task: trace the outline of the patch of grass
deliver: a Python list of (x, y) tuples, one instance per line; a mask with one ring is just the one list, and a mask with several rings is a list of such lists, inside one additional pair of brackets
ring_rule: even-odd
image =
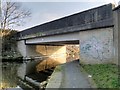
[(84, 64), (80, 65), (84, 68), (82, 69), (86, 69), (85, 70), (88, 74), (92, 75), (92, 77), (95, 82), (97, 86), (97, 88), (120, 88), (120, 83), (118, 77), (119, 73), (118, 72), (118, 66), (113, 64), (96, 64), (92, 65), (88, 64), (89, 65), (82, 65)]
[(57, 67), (56, 65), (55, 72), (60, 72), (61, 70), (61, 66), (59, 64)]

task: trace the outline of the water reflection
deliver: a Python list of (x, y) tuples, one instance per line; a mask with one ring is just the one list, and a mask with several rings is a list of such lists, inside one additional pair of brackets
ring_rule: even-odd
[(17, 70), (21, 63), (17, 63), (13, 62), (13, 63), (4, 62), (3, 64), (2, 62), (2, 87), (7, 88), (12, 87), (16, 87), (17, 85)]

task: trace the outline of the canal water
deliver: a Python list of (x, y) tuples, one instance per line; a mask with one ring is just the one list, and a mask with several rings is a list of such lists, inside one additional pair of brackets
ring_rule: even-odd
[[(1, 84), (0, 89), (3, 88), (15, 88), (19, 86), (20, 84), (18, 76), (18, 70), (20, 70), (20, 67), (25, 64), (26, 64), (26, 62), (22, 63), (12, 62), (3, 62), (2, 65), (2, 86)], [(45, 69), (44, 66), (48, 67), (50, 65), (46, 66), (46, 60), (42, 60), (44, 61), (38, 62), (40, 63), (39, 67), (39, 71), (41, 68), (42, 71), (38, 73), (39, 72), (34, 73), (36, 72), (26, 75), (27, 76), (39, 82), (45, 81), (52, 73), (54, 69), (55, 68), (51, 68), (51, 67)], [(30, 61), (32, 65), (33, 63), (33, 66), (35, 62), (36, 62), (39, 63), (36, 61), (34, 62)], [(48, 61), (51, 59), (48, 59), (47, 62), (48, 64)]]
[(2, 65), (2, 83), (1, 87), (8, 88), (10, 87), (11, 88), (17, 87), (17, 81), (18, 83), (17, 75), (17, 71), (18, 67), (23, 63), (19, 63), (13, 62), (11, 63), (7, 62), (3, 62)]

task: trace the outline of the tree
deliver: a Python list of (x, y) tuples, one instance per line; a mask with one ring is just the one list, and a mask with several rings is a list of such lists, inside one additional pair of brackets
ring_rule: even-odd
[[(15, 53), (16, 51), (16, 42), (15, 33), (16, 35), (17, 31), (13, 30), (8, 34), (3, 36), (2, 39), (3, 39), (2, 44), (2, 56), (4, 57), (5, 56), (9, 56), (7, 55), (12, 56), (14, 51)], [(6, 33), (10, 31), (8, 30), (6, 30)], [(11, 52), (12, 52), (12, 53), (11, 54)]]
[[(1, 13), (2, 11), (1, 16), (1, 33), (3, 37), (4, 34), (6, 29), (9, 29), (10, 31), (13, 30), (15, 26), (19, 26), (23, 24), (21, 23), (25, 23), (25, 18), (29, 17), (31, 14), (32, 13), (28, 10), (23, 9), (20, 3), (21, 2), (15, 2), (7, 1), (3, 1), (1, 4)], [(9, 32), (5, 33), (8, 34), (9, 34)]]
[(7, 56), (14, 56), (17, 51), (16, 47), (15, 49), (16, 45), (16, 41), (14, 36), (16, 32), (14, 28), (17, 26), (23, 25), (24, 24), (26, 19), (29, 17), (30, 17), (31, 13), (29, 10), (23, 9), (23, 7), (22, 7), (20, 2), (14, 2), (6, 0), (5, 2), (5, 0), (0, 3), (1, 4), (0, 7), (1, 5), (0, 10), (0, 21), (1, 19), (0, 24), (0, 45), (2, 45), (2, 49), (0, 49), (2, 53), (0, 56), (2, 55), (2, 57)]

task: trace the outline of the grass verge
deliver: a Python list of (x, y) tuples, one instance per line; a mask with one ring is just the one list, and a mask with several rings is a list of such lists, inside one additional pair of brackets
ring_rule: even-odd
[(56, 65), (55, 72), (61, 72), (61, 66), (59, 64), (57, 67)]
[(93, 79), (97, 86), (97, 88), (120, 88), (120, 84), (119, 80), (120, 78), (117, 76), (119, 75), (118, 70), (118, 66), (113, 64), (96, 64), (92, 65), (88, 64), (89, 65), (82, 65), (84, 64), (81, 65), (82, 67), (88, 74), (92, 75), (92, 79)]

